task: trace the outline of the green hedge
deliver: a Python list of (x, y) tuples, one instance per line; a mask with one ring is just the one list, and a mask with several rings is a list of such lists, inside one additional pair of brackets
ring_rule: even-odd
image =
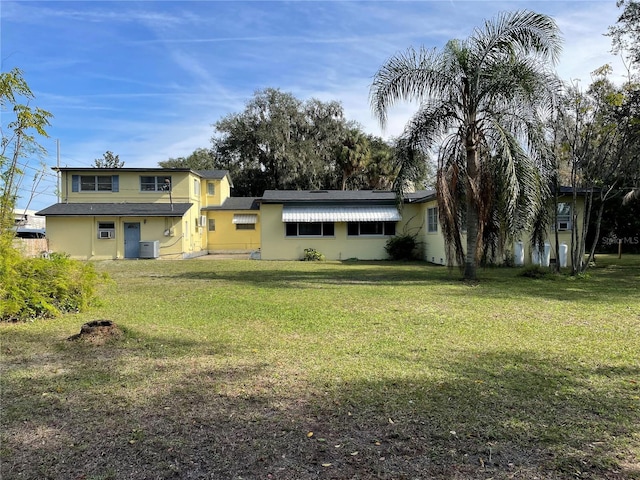
[(54, 317), (66, 312), (78, 312), (87, 307), (95, 298), (98, 276), (92, 264), (73, 260), (62, 254), (52, 254), (47, 258), (25, 258), (4, 240), (0, 246), (0, 321), (22, 321), (42, 317)]

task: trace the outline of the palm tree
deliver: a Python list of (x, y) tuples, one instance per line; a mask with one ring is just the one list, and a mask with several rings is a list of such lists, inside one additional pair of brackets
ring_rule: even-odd
[[(501, 13), (464, 41), (451, 40), (441, 50), (413, 49), (395, 55), (375, 74), (369, 96), (374, 114), (384, 128), (388, 109), (399, 100), (417, 101), (421, 106), (406, 127), (403, 136), (416, 148), (431, 152), (437, 146), (438, 165), (437, 192), (441, 223), (451, 264), (454, 257), (464, 268), (465, 279), (476, 279), (476, 269), (484, 250), (484, 240), (498, 232), (503, 236), (515, 234), (532, 221), (543, 198), (545, 186), (543, 162), (544, 157), (536, 147), (544, 142), (540, 118), (552, 104), (559, 82), (546, 65), (556, 62), (561, 46), (559, 30), (551, 17), (529, 11)], [(414, 167), (410, 162), (401, 168), (397, 184), (402, 185)], [(461, 242), (466, 222), (466, 255)], [(407, 156), (409, 160), (420, 156)]]
[(347, 190), (347, 181), (354, 175), (363, 170), (367, 165), (370, 159), (371, 154), (369, 140), (358, 128), (351, 128), (346, 134), (344, 138), (337, 148), (336, 157), (337, 166), (342, 173), (342, 190)]

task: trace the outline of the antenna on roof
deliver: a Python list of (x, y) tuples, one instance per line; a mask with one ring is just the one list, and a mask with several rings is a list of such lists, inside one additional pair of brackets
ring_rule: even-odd
[(164, 185), (160, 188), (165, 191), (168, 191), (169, 193), (170, 207), (171, 205), (171, 211), (173, 211), (173, 206), (171, 188), (171, 180), (169, 177), (165, 177), (164, 181)]

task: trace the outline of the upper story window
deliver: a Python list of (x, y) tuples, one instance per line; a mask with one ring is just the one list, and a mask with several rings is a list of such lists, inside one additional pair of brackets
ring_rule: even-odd
[(291, 222), (286, 224), (286, 237), (299, 236), (334, 236), (334, 222)]
[(171, 176), (140, 176), (140, 191), (161, 192), (166, 192), (171, 190)]
[(571, 203), (557, 203), (557, 230), (571, 230), (572, 226), (572, 220)]
[(438, 231), (438, 211), (437, 207), (432, 207), (427, 209), (427, 230), (430, 234)]
[(347, 232), (348, 236), (382, 236), (384, 235), (391, 236), (395, 235), (396, 226), (396, 222), (387, 222), (374, 221), (370, 222), (349, 222), (347, 226)]
[(207, 182), (207, 195), (211, 195), (209, 196), (215, 195), (215, 183), (213, 182)]
[(72, 192), (119, 192), (119, 175), (72, 175)]
[(197, 196), (201, 195), (200, 194), (200, 180), (198, 179), (194, 179), (194, 194)]

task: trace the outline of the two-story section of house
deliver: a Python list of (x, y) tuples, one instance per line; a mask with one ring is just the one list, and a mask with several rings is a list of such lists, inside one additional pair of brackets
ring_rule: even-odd
[(47, 233), (50, 251), (65, 253), (76, 259), (189, 258), (207, 254), (209, 250), (210, 229), (216, 222), (215, 215), (207, 211), (208, 207), (222, 206), (230, 196), (232, 184), (227, 171), (221, 170), (201, 171), (179, 168), (172, 169), (156, 168), (57, 168), (61, 176), (61, 201), (37, 213), (47, 218)]

